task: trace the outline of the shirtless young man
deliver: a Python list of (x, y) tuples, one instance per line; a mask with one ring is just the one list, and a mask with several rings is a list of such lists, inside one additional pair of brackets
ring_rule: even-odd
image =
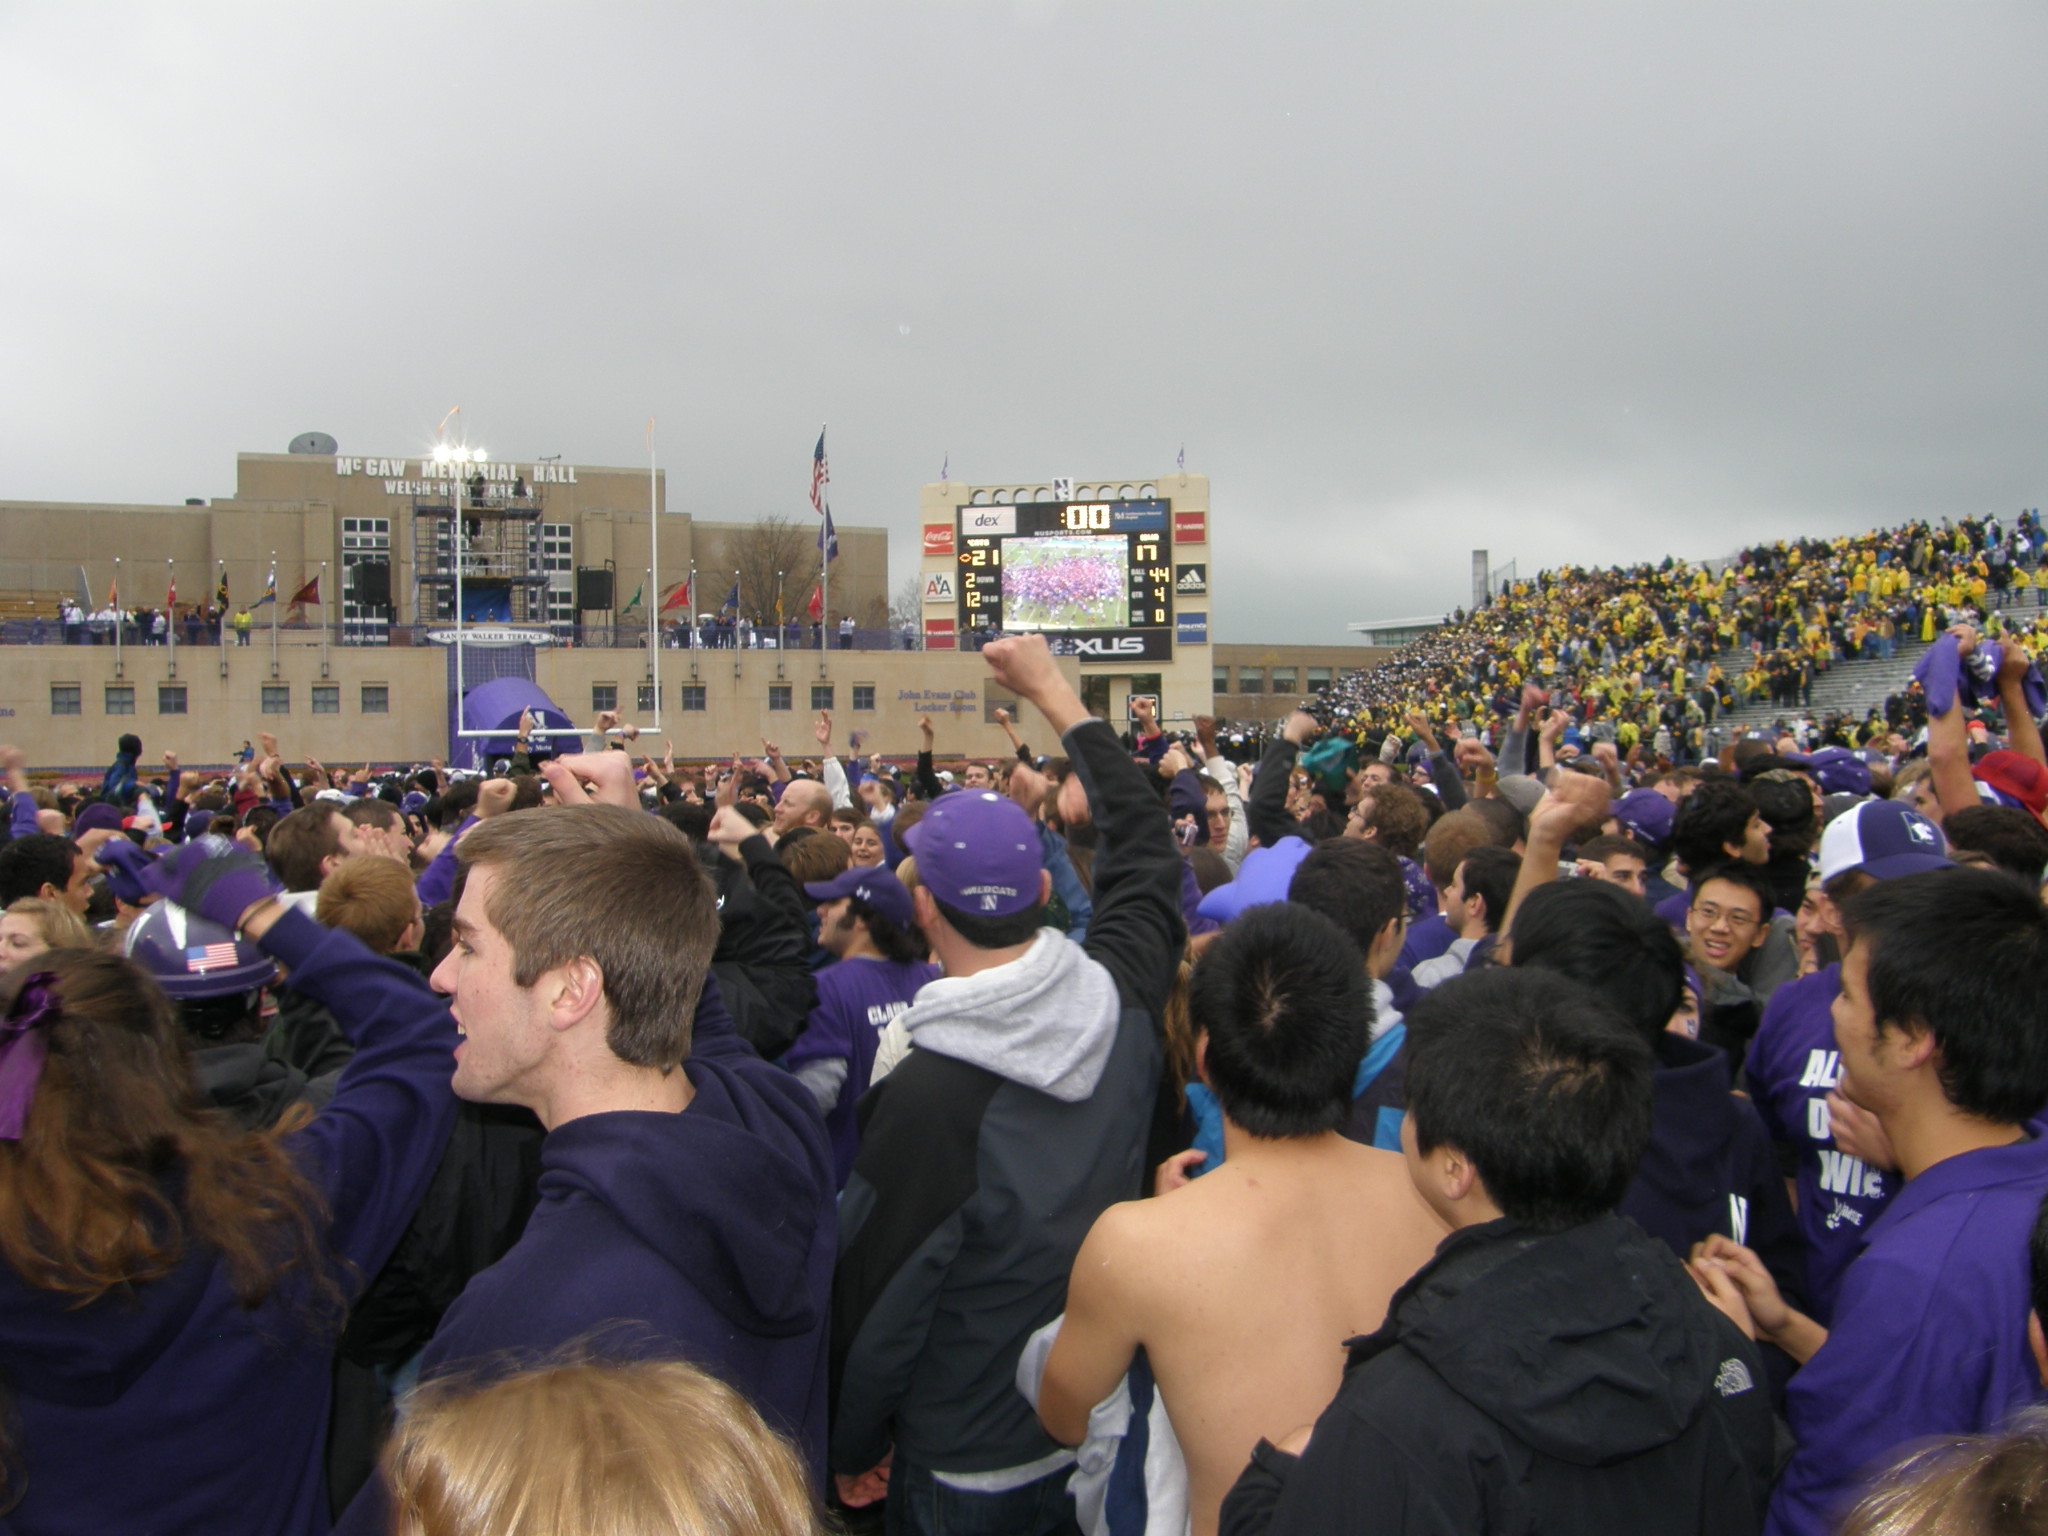
[(1417, 1195), (1401, 1157), (1341, 1137), (1370, 1014), (1364, 970), (1340, 928), (1316, 912), (1292, 903), (1254, 908), (1224, 931), (1195, 972), (1190, 998), (1200, 1069), (1226, 1117), (1224, 1163), (1161, 1199), (1114, 1205), (1095, 1222), (1074, 1264), (1063, 1326), (1045, 1370), (1038, 1411), (1048, 1433), (1068, 1445), (1084, 1439), (1091, 1409), (1113, 1391), (1143, 1346), (1187, 1464), (1194, 1536), (1215, 1532), (1221, 1501), (1262, 1436), (1283, 1435), (1327, 1407), (1343, 1376), (1346, 1340), (1379, 1328), (1392, 1293), (1429, 1259), (1448, 1229)]

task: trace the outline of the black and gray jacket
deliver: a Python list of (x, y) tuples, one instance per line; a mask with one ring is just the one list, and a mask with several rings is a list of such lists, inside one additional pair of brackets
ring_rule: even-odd
[(1676, 1257), (1627, 1218), (1609, 1216), (1560, 1232), (1543, 1234), (1506, 1219), (1457, 1231), (1395, 1296), (1379, 1333), (1353, 1341), (1345, 1379), (1298, 1461), (1262, 1441), (1222, 1507), (1221, 1536), (1338, 1532), (1361, 1536), (1470, 1536), (1474, 1533), (1627, 1532), (1634, 1536), (1739, 1536), (1760, 1530), (1774, 1468), (1775, 1428), (1758, 1349), (1705, 1300)]
[(1069, 1271), (1086, 1232), (1107, 1206), (1142, 1193), (1147, 1132), (1162, 1073), (1161, 1019), (1186, 937), (1180, 907), (1181, 863), (1160, 798), (1105, 724), (1088, 721), (1066, 734), (1063, 746), (1086, 789), (1099, 836), (1093, 917), (1083, 946), (1046, 930), (1022, 959), (975, 976), (929, 982), (903, 1018), (914, 1049), (859, 1105), (863, 1141), (843, 1198), (832, 1317), (833, 1470), (852, 1475), (876, 1466), (893, 1444), (900, 1460), (937, 1472), (991, 1472), (1029, 1465), (1058, 1451), (1013, 1383), (1017, 1359), (1028, 1336), (1063, 1311)]

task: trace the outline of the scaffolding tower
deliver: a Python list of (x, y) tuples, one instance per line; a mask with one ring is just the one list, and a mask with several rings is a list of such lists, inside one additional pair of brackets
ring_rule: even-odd
[(452, 481), (446, 493), (414, 497), (411, 510), (414, 623), (428, 625), (455, 621), (457, 547), (461, 552), (462, 599), (468, 621), (544, 626), (548, 623), (547, 593), (549, 578), (541, 558), (539, 529), (543, 510), (541, 497), (521, 480), (508, 485), (477, 475), (460, 486), (461, 537), (457, 541), (457, 493)]

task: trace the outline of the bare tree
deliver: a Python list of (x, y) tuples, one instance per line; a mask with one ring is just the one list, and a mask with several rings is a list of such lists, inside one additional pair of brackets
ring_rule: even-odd
[(820, 578), (816, 526), (801, 524), (777, 514), (770, 514), (749, 525), (725, 533), (718, 553), (726, 567), (736, 572), (740, 584), (743, 615), (757, 624), (774, 624), (779, 586), (785, 619), (807, 623), (806, 606)]
[(923, 578), (913, 573), (898, 585), (890, 605), (888, 617), (893, 627), (900, 628), (907, 626), (914, 630), (921, 626)]

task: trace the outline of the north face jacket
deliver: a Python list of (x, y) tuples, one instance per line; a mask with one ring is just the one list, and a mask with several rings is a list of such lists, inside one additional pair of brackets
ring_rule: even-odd
[(1610, 1215), (1559, 1233), (1539, 1233), (1506, 1219), (1458, 1231), (1394, 1298), (1381, 1331), (1354, 1341), (1343, 1384), (1298, 1461), (1263, 1442), (1223, 1506), (1223, 1536), (1336, 1532), (1351, 1536), (1522, 1533), (1657, 1536), (1744, 1536), (1761, 1528), (1773, 1468), (1774, 1422), (1756, 1347), (1706, 1301), (1672, 1253), (1625, 1218)]

